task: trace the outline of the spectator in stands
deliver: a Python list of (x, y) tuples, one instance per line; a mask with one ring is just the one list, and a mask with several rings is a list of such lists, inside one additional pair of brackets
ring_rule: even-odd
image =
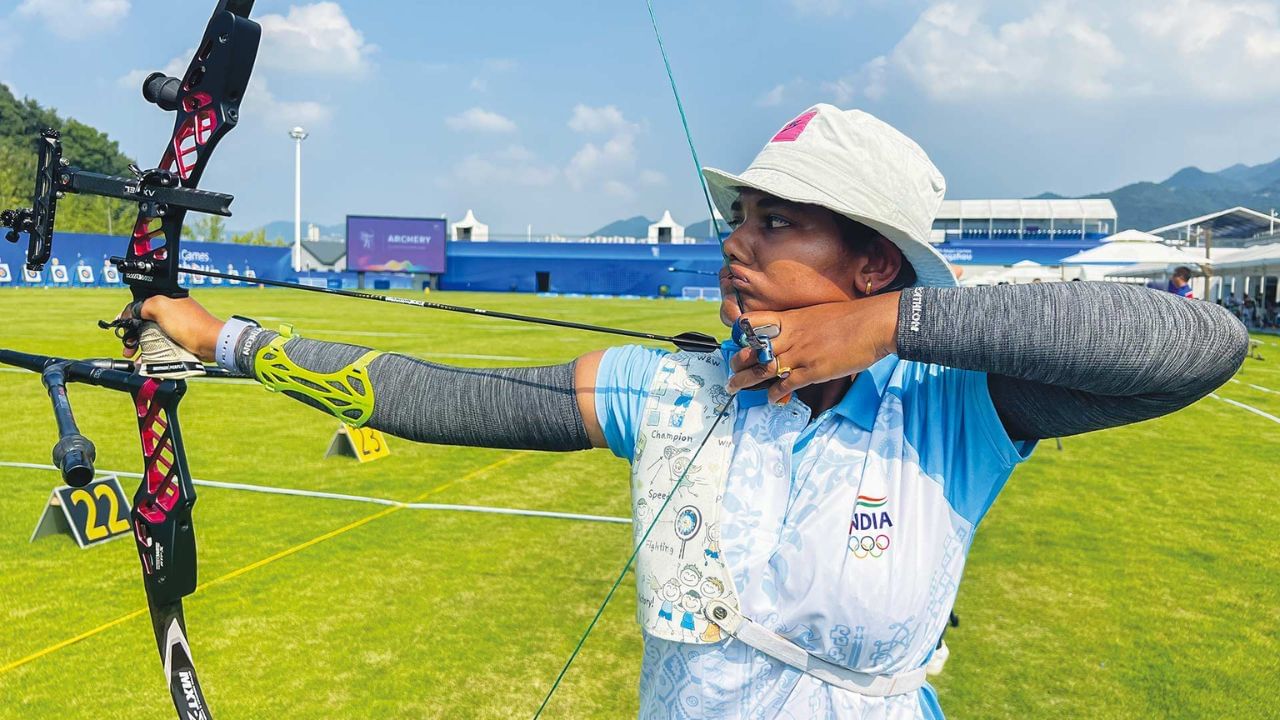
[(1192, 289), (1190, 284), (1191, 272), (1189, 268), (1185, 266), (1179, 266), (1174, 271), (1168, 282), (1167, 291), (1176, 295), (1189, 299), (1193, 298)]
[[(554, 451), (607, 448), (629, 464), (637, 545), (636, 588), (644, 645), (639, 686), (641, 717), (697, 720), (811, 718), (942, 718), (936, 694), (925, 682), (925, 666), (948, 620), (975, 531), (1013, 471), (1041, 439), (1096, 430), (1164, 415), (1190, 404), (1227, 380), (1243, 362), (1249, 336), (1223, 309), (1123, 284), (1081, 282), (962, 287), (930, 241), (930, 228), (946, 188), (943, 177), (916, 142), (868, 114), (817, 104), (781, 128), (742, 175), (704, 170), (713, 200), (733, 229), (723, 246), (721, 322), (771, 340), (771, 359), (729, 341), (714, 350), (670, 352), (632, 344), (599, 350), (552, 367), (455, 368), (347, 344), (278, 335), (238, 317), (223, 324), (189, 298), (150, 297), (138, 311), (187, 348), (322, 411), (419, 442)], [(620, 477), (564, 478), (561, 482), (608, 482), (621, 494), (629, 485)], [(357, 384), (368, 392), (337, 398), (329, 387)], [(579, 605), (578, 589), (563, 582), (563, 603)], [(580, 539), (566, 534), (561, 552), (572, 556)]]

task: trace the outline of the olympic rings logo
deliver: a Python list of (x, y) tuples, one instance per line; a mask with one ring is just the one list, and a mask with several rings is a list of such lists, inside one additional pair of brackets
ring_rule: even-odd
[(881, 557), (890, 545), (890, 539), (885, 533), (873, 536), (869, 535), (862, 536), (850, 535), (848, 543), (849, 549), (855, 557), (860, 559)]

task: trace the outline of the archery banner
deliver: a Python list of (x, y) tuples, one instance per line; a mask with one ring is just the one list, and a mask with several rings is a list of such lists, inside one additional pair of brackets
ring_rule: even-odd
[(415, 218), (360, 216), (347, 216), (347, 266), (349, 270), (432, 273), (445, 273), (445, 238), (447, 221), (442, 218)]

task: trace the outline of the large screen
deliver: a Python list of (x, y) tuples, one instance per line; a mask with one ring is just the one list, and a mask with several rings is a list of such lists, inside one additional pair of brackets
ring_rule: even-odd
[(440, 273), (445, 272), (445, 252), (446, 220), (442, 218), (411, 218), (368, 216), (347, 216), (347, 269), (357, 271), (374, 271)]

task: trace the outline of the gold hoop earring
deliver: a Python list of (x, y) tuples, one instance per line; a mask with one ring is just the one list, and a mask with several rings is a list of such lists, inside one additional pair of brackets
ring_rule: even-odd
[(870, 280), (867, 282), (866, 295), (870, 296), (872, 294), (873, 286), (871, 281)]

